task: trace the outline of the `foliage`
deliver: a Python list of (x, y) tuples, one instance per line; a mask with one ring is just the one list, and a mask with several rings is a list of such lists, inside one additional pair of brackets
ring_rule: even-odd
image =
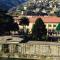
[(32, 34), (34, 39), (37, 40), (42, 40), (46, 39), (47, 31), (47, 30), (44, 23), (41, 18), (38, 18), (32, 28)]
[(26, 26), (30, 25), (29, 24), (29, 19), (27, 17), (23, 17), (20, 19), (20, 23), (19, 24), (23, 26), (23, 29), (26, 34), (27, 29), (26, 28)]
[(6, 23), (11, 22), (9, 23), (14, 22), (14, 20), (12, 16), (4, 14), (5, 15), (0, 15), (0, 23)]
[(58, 31), (60, 31), (60, 23), (59, 23), (56, 29)]
[(18, 31), (19, 29), (18, 24), (16, 23), (2, 23), (4, 24), (0, 24), (0, 33), (3, 33), (8, 32), (10, 35), (10, 31)]
[(23, 39), (20, 43), (25, 43), (29, 40), (28, 37), (28, 28), (25, 27), (29, 25), (29, 19), (27, 17), (23, 17), (20, 19), (20, 23), (19, 24), (23, 26), (23, 34), (24, 38), (23, 36), (24, 41)]
[(56, 12), (55, 11), (55, 15), (59, 17), (60, 17), (60, 10)]
[(22, 17), (20, 20), (20, 25), (29, 25), (29, 19), (26, 17)]
[(21, 5), (19, 8), (19, 10), (24, 11), (24, 7)]
[(5, 23), (5, 27), (6, 25), (5, 30), (8, 31), (18, 31), (19, 29), (18, 24), (16, 23)]
[(1, 12), (0, 17), (0, 34), (4, 34), (5, 32), (9, 32), (10, 35), (10, 31), (18, 31), (19, 29), (18, 24), (14, 22), (14, 20), (12, 16), (8, 15), (7, 14), (3, 12), (3, 15)]

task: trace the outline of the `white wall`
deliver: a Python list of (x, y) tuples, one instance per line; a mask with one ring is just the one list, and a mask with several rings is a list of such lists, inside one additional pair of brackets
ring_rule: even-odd
[[(47, 30), (49, 29), (53, 30), (54, 28), (55, 30), (58, 25), (58, 23), (45, 23)], [(30, 30), (29, 31), (30, 33), (33, 26), (33, 23), (29, 23), (29, 26), (26, 27)], [(23, 27), (19, 25), (20, 29), (24, 28)], [(51, 27), (48, 26), (51, 25)], [(56, 27), (53, 26), (56, 25)]]

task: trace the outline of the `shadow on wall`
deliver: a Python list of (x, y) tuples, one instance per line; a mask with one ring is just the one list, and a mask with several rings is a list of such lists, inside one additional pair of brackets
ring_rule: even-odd
[(26, 59), (20, 58), (22, 59), (18, 58), (0, 58), (0, 60), (37, 60), (35, 59)]

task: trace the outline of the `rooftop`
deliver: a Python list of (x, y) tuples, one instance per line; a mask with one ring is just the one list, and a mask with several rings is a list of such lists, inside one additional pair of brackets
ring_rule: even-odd
[(44, 21), (42, 22), (49, 23), (60, 23), (60, 17), (52, 16), (27, 16), (29, 19), (30, 23), (35, 23), (35, 22), (37, 18), (40, 18)]

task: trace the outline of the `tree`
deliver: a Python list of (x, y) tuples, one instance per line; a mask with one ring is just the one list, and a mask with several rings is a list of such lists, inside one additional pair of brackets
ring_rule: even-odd
[(0, 16), (3, 15), (4, 15), (8, 12), (6, 10), (0, 9)]
[(11, 31), (18, 31), (19, 29), (18, 24), (14, 22), (14, 20), (12, 16), (8, 15), (3, 11), (2, 13), (1, 11), (0, 18), (0, 34), (5, 34), (3, 33), (8, 32), (10, 36), (10, 30)]
[(59, 17), (60, 17), (60, 11), (59, 9), (56, 13), (55, 11), (55, 15)]
[(57, 31), (60, 31), (60, 22), (56, 28)]
[(18, 31), (19, 29), (19, 27), (17, 23), (12, 22), (10, 23), (9, 21), (8, 23), (4, 23), (0, 24), (0, 32), (3, 33), (8, 32), (10, 36), (10, 31)]
[(29, 25), (29, 19), (27, 17), (23, 17), (20, 19), (20, 23), (19, 24), (23, 26), (23, 35), (24, 33), (23, 37), (24, 41), (23, 39), (20, 43), (26, 43), (28, 40), (28, 34), (27, 36), (28, 32), (28, 29), (25, 27)]
[(12, 31), (18, 31), (19, 29), (18, 24), (14, 22), (10, 22), (12, 23), (5, 23), (5, 30), (9, 32)]
[(6, 14), (6, 11), (4, 11), (0, 9), (0, 25), (2, 23), (13, 22), (14, 22), (14, 20), (12, 16)]
[(34, 39), (37, 40), (42, 40), (46, 39), (47, 31), (47, 30), (44, 23), (41, 18), (38, 18), (32, 28), (32, 34)]
[(8, 25), (8, 29), (11, 31), (18, 31), (19, 29), (18, 24), (14, 22), (13, 23), (9, 23)]
[(24, 32), (26, 32), (26, 26), (30, 25), (29, 24), (29, 19), (26, 17), (22, 17), (20, 20), (19, 24), (23, 26)]

